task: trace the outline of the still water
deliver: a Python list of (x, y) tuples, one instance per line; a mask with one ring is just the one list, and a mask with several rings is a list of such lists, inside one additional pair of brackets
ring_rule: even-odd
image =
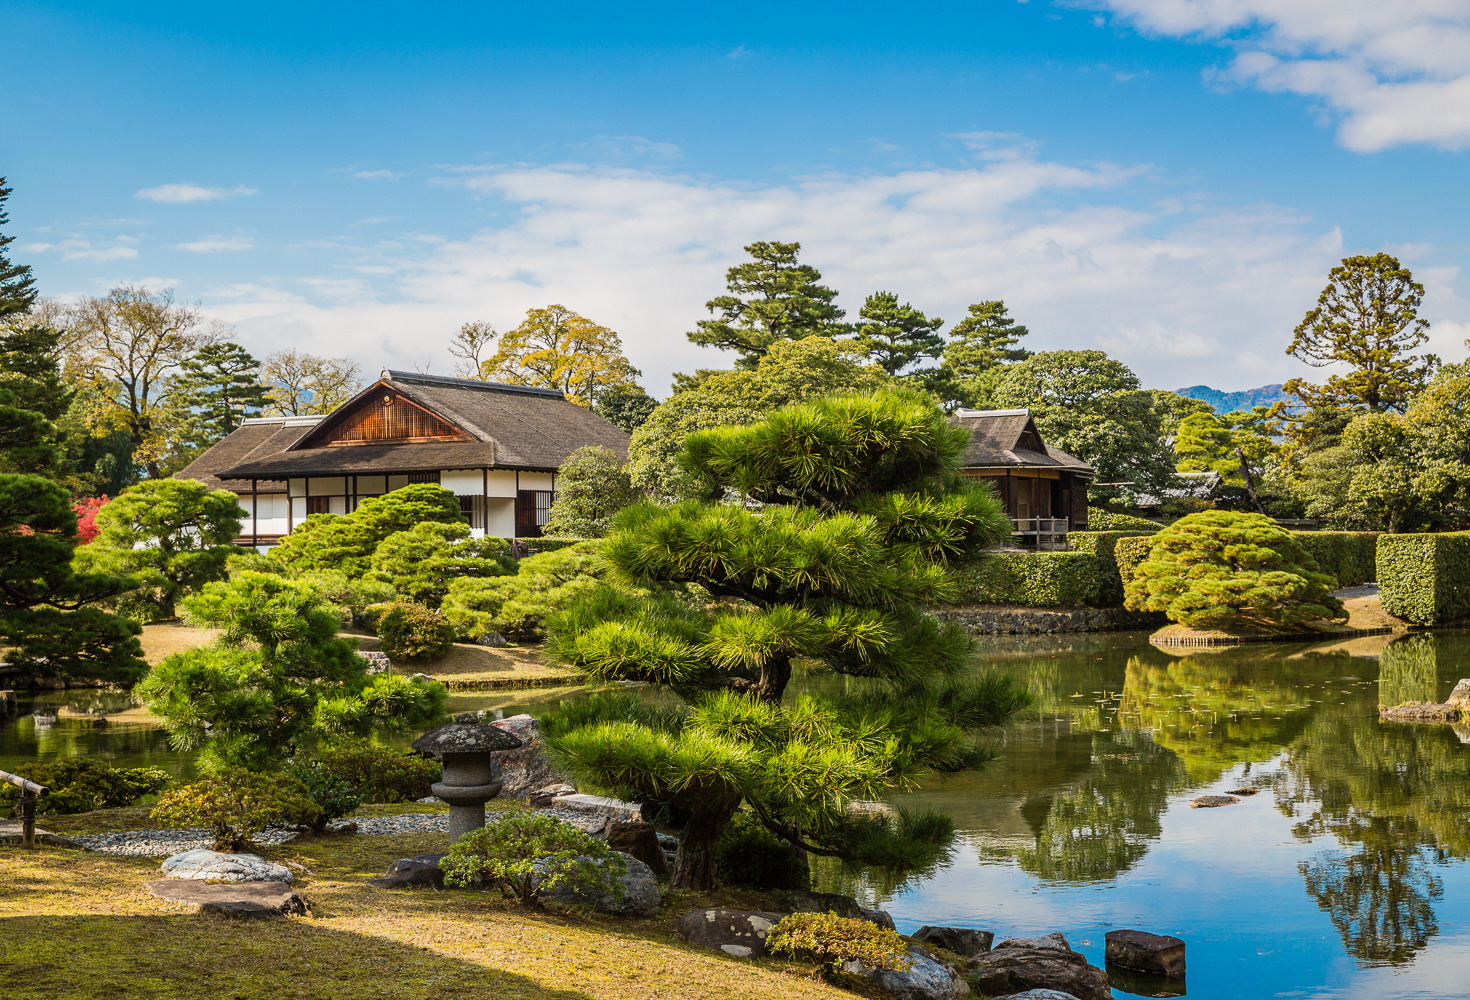
[[(961, 836), (951, 859), (934, 872), (898, 887), (823, 870), (824, 887), (856, 892), (888, 909), (904, 932), (928, 923), (985, 928), (1004, 938), (1060, 931), (1095, 964), (1101, 964), (1106, 930), (1130, 927), (1180, 936), (1188, 943), (1187, 996), (1204, 1000), (1231, 998), (1470, 998), (1470, 743), (1470, 729), (1379, 723), (1377, 705), (1440, 700), (1470, 671), (1470, 633), (1441, 633), (1310, 646), (1275, 645), (1170, 654), (1150, 646), (1142, 634), (980, 641), (983, 662), (1026, 678), (1037, 698), (1034, 714), (996, 734), (998, 759), (981, 773), (935, 781), (894, 799), (896, 804), (938, 808), (954, 817)], [(153, 764), (187, 777), (193, 770), (156, 728), (120, 720), (102, 728), (77, 715), (119, 713), (127, 704), (113, 695), (74, 692), (43, 695), (16, 724), (0, 728), (0, 768), (23, 771), (24, 761), (80, 753), (103, 754), (121, 765)], [(457, 696), (451, 708), (543, 713), (569, 695), (564, 691)], [(1233, 806), (1192, 810), (1190, 799), (1246, 787), (1260, 789)]]

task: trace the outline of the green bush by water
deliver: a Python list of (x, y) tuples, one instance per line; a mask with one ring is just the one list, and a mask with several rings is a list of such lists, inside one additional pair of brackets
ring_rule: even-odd
[(455, 638), (454, 626), (442, 615), (424, 606), (407, 603), (390, 604), (376, 617), (375, 628), (380, 639), (382, 651), (396, 662), (427, 663), (442, 659), (452, 648)]
[(1470, 532), (1432, 534), (1384, 534), (1379, 537), (1377, 548), (1377, 579), (1380, 586), (1380, 601), (1385, 611), (1415, 624), (1432, 625), (1462, 621), (1470, 617)]
[(413, 802), (431, 794), (431, 785), (441, 778), (442, 768), (438, 761), (385, 747), (363, 740), (348, 739), (337, 741), (317, 749), (312, 758), (313, 765), (325, 773), (346, 783), (363, 801), (377, 803)]
[(738, 812), (720, 838), (716, 853), (717, 877), (729, 884), (764, 889), (809, 890), (810, 875), (806, 861), (795, 847), (771, 834), (754, 816)]
[[(37, 799), (37, 813), (44, 815), (74, 814), (99, 809), (129, 806), (141, 797), (159, 792), (171, 782), (171, 775), (156, 767), (114, 768), (92, 758), (68, 758), (49, 763), (27, 763), (22, 776), (50, 790)], [(7, 783), (0, 785), (0, 805), (14, 806), (20, 798), (20, 789)]]

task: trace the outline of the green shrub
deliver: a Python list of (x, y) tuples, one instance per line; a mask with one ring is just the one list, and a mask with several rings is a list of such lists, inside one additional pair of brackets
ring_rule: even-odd
[(286, 767), (285, 774), (301, 783), (317, 806), (318, 814), (312, 825), (318, 833), (332, 820), (349, 815), (358, 808), (362, 800), (361, 796), (353, 785), (330, 772), (317, 761), (294, 761)]
[[(598, 582), (613, 572), (604, 556), (602, 540), (585, 540), (563, 546), (551, 545), (550, 550), (521, 559), (517, 575), (485, 579), (461, 579), (452, 581), (441, 609), (464, 641), (475, 641), (487, 632), (497, 632), (515, 641), (537, 641), (543, 638), (546, 618), (568, 606), (574, 598), (595, 588)], [(535, 545), (562, 542), (567, 540), (537, 539)], [(630, 586), (626, 592), (635, 595), (647, 592)]]
[(165, 826), (187, 828), (206, 827), (212, 830), (214, 849), (218, 851), (242, 851), (251, 849), (250, 836), (276, 824), (314, 823), (320, 809), (301, 782), (287, 775), (261, 773), (241, 768), (223, 768), (197, 782), (170, 790), (161, 797), (151, 814), (153, 820)]
[(1114, 545), (1113, 556), (1118, 569), (1120, 579), (1126, 590), (1126, 585), (1134, 576), (1137, 566), (1146, 560), (1153, 543), (1152, 536), (1129, 536), (1118, 540)]
[(452, 648), (455, 637), (455, 629), (448, 619), (436, 612), (420, 605), (396, 602), (383, 611), (376, 621), (376, 628), (383, 650), (393, 661), (426, 663), (442, 659)]
[(539, 906), (542, 893), (561, 886), (587, 895), (623, 897), (622, 877), (626, 872), (626, 861), (604, 843), (576, 827), (541, 812), (514, 812), (460, 837), (440, 863), (448, 886), (466, 886), (479, 879), (497, 886), (504, 895), (531, 906)]
[(1092, 603), (1101, 607), (1119, 607), (1124, 600), (1123, 582), (1116, 556), (1116, 548), (1119, 542), (1126, 538), (1149, 538), (1157, 531), (1110, 530), (1104, 531), (1071, 532), (1067, 537), (1073, 551), (1086, 553), (1098, 559), (1098, 591)]
[(321, 597), (340, 612), (344, 621), (360, 628), (367, 628), (367, 609), (395, 600), (396, 592), (391, 585), (374, 580), (363, 578), (353, 579), (342, 573), (327, 571), (312, 571), (301, 574), (297, 580), (310, 586), (319, 593)]
[(1378, 532), (1320, 531), (1300, 531), (1292, 533), (1304, 550), (1314, 558), (1322, 572), (1333, 575), (1339, 587), (1351, 587), (1377, 579), (1376, 556)]
[(785, 917), (774, 926), (766, 939), (766, 947), (774, 953), (808, 957), (817, 962), (826, 977), (834, 976), (846, 962), (855, 961), (872, 968), (902, 971), (909, 966), (907, 941), (896, 932), (858, 918), (841, 917), (832, 912), (822, 913), (794, 913)]
[(1389, 613), (1414, 624), (1433, 625), (1464, 621), (1470, 617), (1470, 532), (1430, 534), (1384, 534), (1378, 537), (1376, 567), (1382, 607)]
[(1238, 512), (1208, 511), (1187, 516), (1153, 537), (1149, 557), (1137, 567), (1127, 585), (1127, 605), (1131, 610), (1162, 611), (1173, 621), (1195, 628), (1226, 629), (1245, 627), (1296, 628), (1314, 620), (1347, 617), (1340, 601), (1331, 595), (1337, 581), (1322, 571), (1296, 538), (1265, 515)]
[(535, 555), (559, 551), (586, 542), (599, 540), (580, 537), (567, 536), (543, 537), (522, 540), (527, 543), (531, 555)]
[(624, 461), (613, 449), (595, 445), (578, 448), (561, 464), (556, 476), (557, 493), (543, 532), (548, 536), (592, 538), (606, 536), (616, 513), (642, 497), (642, 492), (632, 486)]
[(478, 578), (511, 575), (517, 572), (516, 560), (512, 558), (510, 541), (496, 536), (472, 538), (468, 526), (461, 523), (443, 523), (429, 521), (391, 535), (378, 544), (371, 557), (371, 569), (365, 578), (387, 585), (405, 600), (435, 608), (440, 605), (452, 580), (463, 577)]
[(343, 740), (318, 748), (311, 763), (323, 772), (346, 783), (364, 801), (378, 803), (412, 802), (431, 795), (431, 784), (440, 780), (443, 769), (438, 761), (407, 752), (384, 747), (364, 740)]
[(1088, 507), (1088, 530), (1094, 532), (1119, 530), (1124, 531), (1142, 531), (1152, 533), (1162, 530), (1163, 524), (1134, 515), (1112, 511), (1104, 508)]
[(952, 571), (960, 603), (1011, 604), (1032, 607), (1085, 606), (1097, 604), (1106, 589), (1103, 566), (1096, 556), (1083, 552), (1004, 552), (986, 552), (977, 559), (957, 565)]
[(270, 551), (269, 558), (285, 572), (296, 573), (318, 570), (341, 572), (353, 578), (360, 577), (370, 569), (371, 558), (378, 545), (392, 534), (409, 530), (423, 522), (465, 523), (456, 495), (436, 484), (420, 483), (407, 486), (380, 496), (363, 499), (355, 511), (349, 515), (311, 514), (301, 522)]
[(720, 879), (729, 884), (765, 889), (809, 890), (810, 874), (806, 860), (794, 846), (776, 837), (751, 815), (738, 812), (720, 838), (716, 853), (717, 872)]
[[(37, 798), (38, 814), (72, 814), (98, 809), (128, 806), (142, 796), (159, 792), (173, 780), (167, 772), (155, 767), (129, 768), (113, 768), (93, 758), (68, 758), (52, 762), (26, 765), (23, 776), (48, 788), (50, 792)], [(21, 789), (7, 783), (0, 785), (0, 805), (18, 803)]]

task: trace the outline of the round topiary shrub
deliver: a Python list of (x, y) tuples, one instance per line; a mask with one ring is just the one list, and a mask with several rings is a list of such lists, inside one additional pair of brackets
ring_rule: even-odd
[(386, 608), (376, 621), (376, 630), (382, 644), (382, 651), (396, 662), (431, 662), (443, 658), (452, 648), (455, 638), (455, 627), (442, 615), (424, 606), (406, 603), (396, 603)]
[(749, 814), (737, 813), (721, 836), (716, 853), (716, 868), (719, 879), (729, 884), (765, 889), (809, 890), (810, 876), (807, 862), (793, 845), (779, 839)]
[(605, 843), (576, 827), (541, 812), (514, 812), (461, 836), (440, 863), (447, 885), (463, 887), (481, 879), (499, 888), (508, 899), (512, 897), (529, 906), (539, 906), (541, 894), (561, 886), (582, 894), (622, 898), (626, 862)]
[(360, 806), (362, 798), (352, 784), (333, 774), (318, 761), (295, 760), (285, 768), (285, 774), (300, 782), (318, 807), (318, 813), (311, 826), (319, 834), (332, 820), (349, 815)]
[(1148, 557), (1135, 567), (1125, 586), (1128, 609), (1163, 612), (1173, 621), (1196, 629), (1237, 629), (1296, 630), (1313, 620), (1346, 618), (1342, 603), (1330, 593), (1336, 586), (1335, 578), (1324, 572), (1291, 533), (1262, 514), (1206, 510), (1183, 518), (1154, 536)]

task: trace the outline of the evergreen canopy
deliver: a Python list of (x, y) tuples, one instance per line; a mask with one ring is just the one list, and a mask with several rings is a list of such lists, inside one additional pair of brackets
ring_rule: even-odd
[[(648, 588), (654, 596), (636, 601), (609, 583), (580, 598), (548, 623), (548, 651), (597, 678), (651, 681), (682, 695), (686, 705), (670, 713), (611, 700), (586, 702), (557, 722), (554, 743), (569, 766), (587, 780), (625, 794), (669, 803), (689, 816), (674, 883), (705, 887), (713, 880), (713, 845), (742, 802), (775, 834), (812, 852), (898, 864), (946, 840), (947, 823), (922, 820), (854, 819), (845, 808), (852, 799), (871, 797), (918, 769), (968, 767), (980, 757), (964, 728), (1002, 717), (1022, 698), (1007, 679), (961, 680), (969, 648), (968, 635), (921, 613), (951, 589), (942, 563), (997, 541), (1010, 526), (988, 488), (963, 485), (954, 474), (968, 435), (948, 424), (939, 408), (915, 393), (892, 390), (789, 406), (750, 426), (709, 429), (689, 436), (681, 462), (707, 486), (706, 497), (670, 506), (636, 505), (618, 516), (605, 555), (627, 583)], [(862, 696), (784, 701), (797, 662), (868, 680)], [(674, 591), (692, 584), (711, 597), (703, 603), (678, 597)]]

